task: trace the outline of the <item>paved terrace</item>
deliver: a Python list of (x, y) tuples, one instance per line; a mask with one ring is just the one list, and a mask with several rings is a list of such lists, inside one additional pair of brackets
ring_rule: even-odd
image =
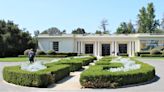
[(16, 85), (7, 83), (3, 80), (2, 75), (2, 70), (4, 66), (17, 65), (21, 63), (17, 62), (0, 62), (0, 92), (71, 92), (84, 91), (91, 92), (89, 91), (96, 92), (129, 92), (163, 92), (164, 90), (164, 66), (163, 68), (164, 63), (164, 59), (152, 59), (146, 58), (148, 59), (138, 58), (140, 60), (146, 63), (148, 63), (156, 67), (156, 73), (159, 78), (157, 76), (157, 80), (155, 80), (155, 82), (150, 83), (150, 84), (134, 86), (121, 88), (115, 89), (81, 89), (81, 87), (79, 81), (80, 73), (83, 71), (74, 72), (68, 77), (60, 81), (56, 84), (52, 85), (48, 88), (43, 88), (25, 87)]

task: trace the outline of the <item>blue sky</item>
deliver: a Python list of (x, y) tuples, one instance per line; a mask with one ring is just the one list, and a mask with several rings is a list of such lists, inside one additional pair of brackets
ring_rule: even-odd
[(153, 2), (155, 7), (156, 12), (156, 17), (157, 19), (161, 19), (164, 14), (164, 0), (0, 0), (0, 19), (8, 20), (12, 20), (22, 28), (27, 28), (25, 29), (29, 30), (32, 35), (34, 30), (38, 30), (42, 31), (51, 27), (56, 27), (60, 29), (61, 30), (66, 29), (67, 33), (71, 33), (72, 30), (77, 28), (78, 27), (85, 28), (86, 32), (90, 32), (94, 33), (95, 31), (99, 29), (99, 26), (102, 19), (107, 19), (109, 25), (107, 26), (111, 33), (116, 31), (117, 28), (121, 22), (126, 21), (124, 22), (132, 21), (133, 24), (136, 24), (137, 19), (137, 15), (142, 6), (146, 7), (148, 2)]

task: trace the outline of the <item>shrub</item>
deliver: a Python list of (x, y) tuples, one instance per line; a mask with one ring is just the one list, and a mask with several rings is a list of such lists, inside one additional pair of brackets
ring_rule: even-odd
[(28, 52), (31, 50), (29, 49), (28, 49), (24, 51), (24, 55), (28, 55)]
[(3, 70), (3, 76), (4, 80), (10, 83), (13, 83), (19, 85), (25, 86), (42, 87), (47, 87), (48, 85), (60, 80), (65, 77), (69, 75), (69, 66), (67, 65), (56, 65), (52, 67), (48, 67), (47, 69), (36, 71), (38, 72), (30, 72), (23, 70), (21, 70), (19, 66), (15, 66), (5, 67)]
[(141, 64), (141, 68), (136, 70), (124, 72), (120, 71), (122, 72), (110, 72), (105, 69), (108, 69), (112, 67), (119, 67), (121, 66), (107, 65), (97, 65), (89, 67), (89, 69), (88, 69), (82, 73), (81, 72), (80, 78), (80, 82), (83, 87), (90, 88), (113, 88), (122, 86), (130, 84), (140, 83), (151, 80), (152, 79), (155, 77), (155, 69), (154, 67), (144, 63), (137, 61), (136, 62), (140, 64)]
[(119, 56), (128, 56), (128, 54), (126, 53), (119, 53)]
[(160, 50), (158, 49), (152, 49), (150, 52), (151, 55), (161, 54)]
[(136, 52), (135, 54), (136, 56), (140, 56), (142, 54), (150, 54), (150, 52), (140, 51), (142, 52)]
[(68, 53), (56, 53), (56, 55), (62, 55), (73, 56), (77, 56), (77, 53), (70, 52)]
[(93, 62), (94, 59), (95, 61), (95, 57), (91, 56), (91, 57), (82, 58), (78, 58), (66, 59), (58, 60), (60, 61), (46, 64), (46, 66), (52, 66), (56, 64), (60, 64), (58, 65), (63, 64), (70, 65), (70, 71), (72, 72), (77, 71), (83, 68), (81, 67), (87, 65), (91, 62)]
[(46, 53), (45, 52), (41, 50), (37, 50), (36, 55), (46, 55)]
[(56, 54), (55, 51), (51, 50), (47, 51), (47, 54), (50, 55), (55, 55)]
[(163, 57), (163, 55), (161, 54), (152, 54), (154, 55), (148, 54), (141, 54), (140, 57)]

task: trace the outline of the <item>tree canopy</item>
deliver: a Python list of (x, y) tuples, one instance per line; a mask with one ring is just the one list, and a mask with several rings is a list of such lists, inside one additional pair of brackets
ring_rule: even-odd
[(84, 29), (82, 28), (78, 28), (74, 30), (73, 29), (72, 34), (85, 34), (86, 33)]
[(7, 22), (3, 20), (0, 20), (0, 50), (1, 54), (0, 52), (0, 57), (11, 56), (16, 56), (20, 54), (23, 54), (24, 50), (31, 48), (34, 48), (35, 46), (35, 42), (28, 31), (23, 30), (18, 27), (19, 26), (15, 24), (11, 21), (7, 21)]
[(124, 34), (135, 33), (135, 30), (131, 22), (127, 23), (126, 22), (122, 22), (118, 28), (117, 29), (116, 33), (119, 34)]
[(155, 12), (153, 3), (148, 3), (148, 4), (147, 8), (143, 7), (139, 10), (138, 19), (137, 23), (138, 21), (138, 33), (156, 33), (157, 31), (156, 32), (158, 25), (159, 27), (159, 20), (156, 20), (155, 17)]

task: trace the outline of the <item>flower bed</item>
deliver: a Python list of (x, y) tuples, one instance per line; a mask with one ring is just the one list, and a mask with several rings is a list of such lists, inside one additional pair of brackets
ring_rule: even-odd
[(140, 64), (142, 66), (138, 69), (126, 71), (110, 72), (111, 71), (107, 71), (112, 68), (117, 68), (122, 66), (123, 68), (123, 65), (116, 65), (119, 63), (113, 63), (106, 65), (101, 64), (93, 66), (92, 66), (81, 74), (80, 77), (80, 82), (83, 87), (90, 88), (113, 88), (125, 85), (140, 83), (145, 82), (154, 78), (155, 76), (155, 68), (152, 66), (135, 60), (136, 64)]
[(25, 86), (42, 87), (46, 87), (51, 84), (56, 82), (69, 75), (70, 71), (69, 70), (69, 65), (56, 65), (53, 67), (48, 67), (47, 69), (36, 71), (38, 72), (31, 72), (23, 70), (20, 69), (20, 66), (15, 66), (5, 67), (3, 70), (3, 76), (4, 80), (10, 83), (13, 83), (19, 85)]

